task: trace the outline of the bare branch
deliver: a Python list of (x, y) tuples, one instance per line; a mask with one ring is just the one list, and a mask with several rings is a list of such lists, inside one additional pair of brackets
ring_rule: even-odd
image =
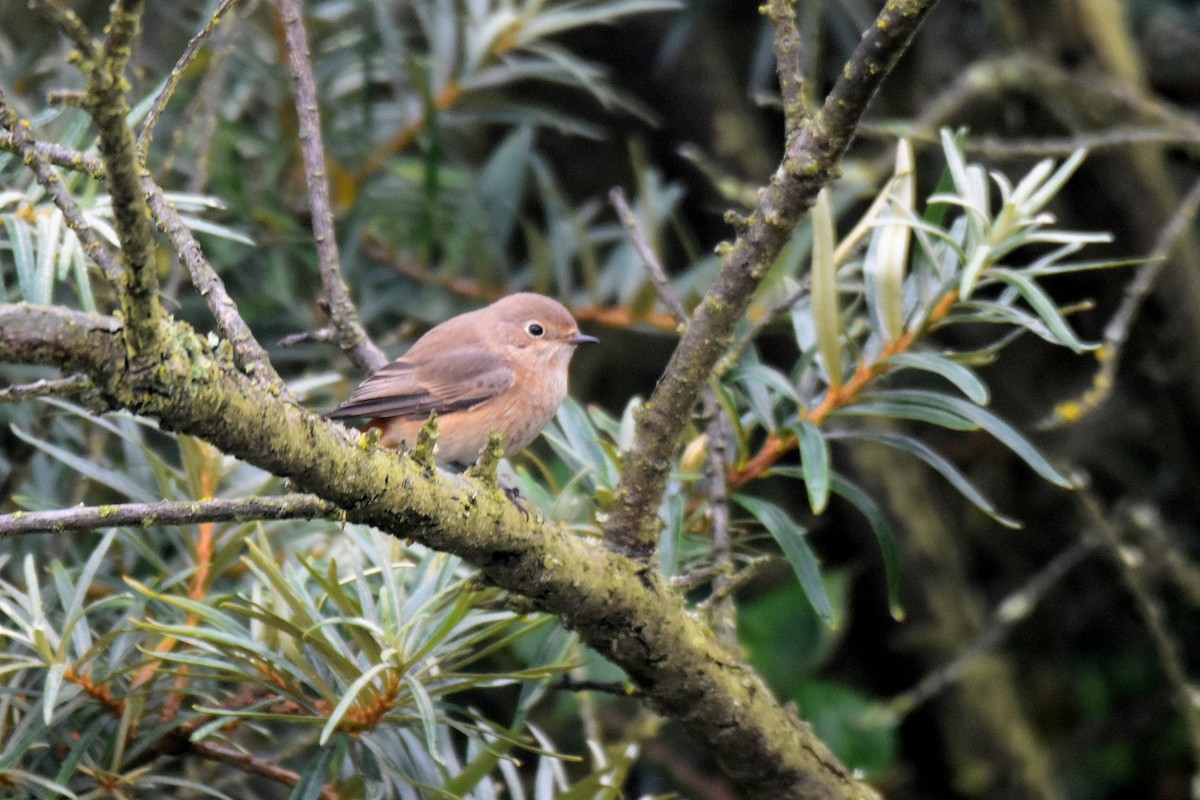
[[(205, 257), (199, 243), (162, 190), (147, 173), (141, 179), (142, 188), (157, 225), (171, 240), (180, 259), (190, 274), (193, 284), (204, 299), (222, 331), (231, 343), (238, 361), (248, 373), (265, 384), (282, 386), (282, 382), (271, 364), (268, 356), (242, 318), (223, 281)], [(22, 125), (18, 120), (14, 130), (0, 132), (0, 148), (23, 156), (56, 203), (94, 261), (99, 264), (110, 281), (118, 286), (123, 272), (107, 249), (82, 218), (74, 201), (46, 165), (51, 164), (83, 173), (98, 179), (104, 178), (104, 168), (101, 162), (70, 148), (30, 139), (24, 135)], [(0, 125), (5, 124), (5, 114), (10, 112), (0, 91)]]
[(54, 143), (22, 137), (7, 130), (0, 132), (0, 150), (21, 154), (30, 153), (32, 158), (60, 167), (85, 174), (100, 181), (104, 176), (103, 165), (99, 160), (85, 155), (77, 150)]
[(819, 112), (807, 122), (801, 134), (788, 144), (786, 156), (769, 185), (761, 191), (758, 204), (733, 243), (719, 245), (722, 267), (694, 314), (639, 421), (633, 447), (627, 457), (613, 509), (605, 528), (605, 537), (619, 548), (643, 556), (653, 551), (659, 524), (656, 513), (682, 432), (694, 404), (718, 360), (730, 344), (732, 334), (771, 263), (784, 246), (800, 216), (808, 210), (820, 189), (830, 180), (867, 105), (937, 0), (889, 0), (873, 25), (868, 29)]
[(342, 350), (357, 364), (374, 371), (387, 364), (388, 358), (371, 340), (361, 325), (342, 275), (325, 168), (325, 154), (320, 127), (317, 92), (299, 0), (278, 0), (279, 14), (283, 24), (297, 100), (296, 105), (300, 131), (299, 135), (309, 189), (313, 228), (319, 267), (329, 306), (330, 317)]
[(73, 44), (85, 60), (95, 61), (100, 57), (89, 32), (74, 11), (61, 5), (57, 0), (33, 0), (32, 4), (39, 8)]
[(283, 383), (271, 363), (268, 355), (242, 317), (235, 302), (229, 294), (224, 283), (204, 254), (200, 245), (175, 208), (167, 199), (162, 189), (146, 173), (141, 180), (149, 207), (159, 227), (171, 241), (181, 261), (189, 272), (193, 285), (204, 299), (222, 331), (231, 344), (236, 358), (246, 372), (263, 384), (282, 387)]
[(117, 0), (113, 4), (103, 47), (94, 62), (84, 65), (87, 73), (85, 104), (97, 127), (99, 147), (104, 165), (124, 267), (122, 280), (118, 285), (121, 307), (126, 327), (125, 344), (128, 357), (135, 359), (152, 359), (162, 346), (160, 324), (164, 315), (159, 299), (153, 235), (136, 155), (134, 137), (127, 121), (130, 110), (125, 73), (144, 8), (144, 0)]
[[(1161, 602), (1154, 594), (1143, 569), (1144, 559), (1124, 546), (1120, 533), (1097, 499), (1083, 486), (1076, 494), (1089, 522), (1098, 533), (1131, 596), (1157, 652), (1159, 662), (1174, 696), (1174, 702), (1183, 719), (1192, 753), (1193, 768), (1200, 771), (1200, 706), (1196, 704), (1197, 688), (1189, 681), (1183, 662), (1179, 643), (1166, 624), (1166, 614)], [(1200, 777), (1198, 771), (1192, 778)]]
[(1096, 353), (1101, 366), (1093, 377), (1092, 386), (1076, 401), (1058, 404), (1050, 417), (1038, 425), (1043, 429), (1054, 428), (1074, 421), (1098, 407), (1111, 395), (1124, 348), (1142, 305), (1153, 289), (1171, 254), (1192, 225), (1200, 208), (1200, 181), (1196, 181), (1167, 223), (1161, 230), (1146, 263), (1139, 267), (1135, 276), (1126, 286), (1121, 304), (1111, 317), (1104, 330), (1103, 347)]
[(191, 39), (170, 73), (166, 82), (156, 98), (147, 116), (137, 140), (137, 162), (145, 166), (148, 151), (158, 122), (167, 104), (173, 95), (184, 73), (201, 51), (219, 24), (239, 0), (221, 0), (202, 30)]
[[(33, 173), (35, 178), (62, 213), (67, 224), (76, 235), (88, 256), (98, 265), (110, 283), (118, 287), (123, 277), (123, 272), (114, 255), (86, 221), (78, 205), (51, 166), (51, 155), (63, 155), (59, 148), (38, 147), (40, 143), (30, 139), (27, 132), (27, 122), (19, 118), (7, 101), (7, 97), (0, 87), (0, 126), (7, 130), (7, 136), (0, 145), (20, 155)], [(73, 167), (84, 162), (82, 155), (78, 160), (70, 159)]]
[(661, 300), (680, 325), (686, 326), (689, 315), (670, 283), (666, 272), (644, 233), (640, 230), (637, 219), (629, 205), (622, 190), (618, 187), (610, 191), (609, 197), (617, 212), (630, 242), (641, 258)]
[[(736, 646), (737, 637), (735, 609), (731, 592), (725, 591), (733, 571), (729, 524), (728, 497), (726, 471), (726, 439), (722, 409), (711, 386), (706, 386), (702, 393), (708, 454), (706, 476), (710, 483), (709, 496), (713, 559), (716, 571), (713, 581), (713, 595), (718, 598), (711, 605), (714, 630), (719, 640), (731, 647)], [(628, 238), (640, 256), (664, 305), (670, 310), (682, 329), (686, 328), (688, 317), (686, 310), (670, 283), (663, 265), (642, 230), (621, 189), (615, 187), (610, 193), (610, 198), (620, 217)]]
[(59, 396), (79, 393), (93, 387), (92, 381), (85, 375), (74, 375), (65, 378), (57, 379), (44, 379), (28, 384), (0, 388), (0, 402), (10, 402), (21, 401), (44, 396)]
[(998, 647), (1018, 622), (1027, 618), (1055, 585), (1074, 567), (1096, 550), (1100, 544), (1098, 539), (1092, 537), (1079, 540), (1055, 556), (1022, 587), (1009, 595), (997, 605), (989, 625), (953, 660), (922, 678), (916, 685), (892, 698), (887, 705), (897, 717), (903, 717), (959, 680), (971, 665)]
[(160, 525), (187, 525), (205, 522), (326, 518), (341, 519), (344, 513), (334, 505), (312, 495), (291, 494), (274, 497), (255, 497), (240, 499), (218, 499), (199, 501), (167, 501), (156, 503), (137, 503), (61, 509), (35, 512), (18, 512), (0, 516), (0, 538), (19, 534), (80, 532), (112, 527)]
[[(235, 766), (248, 774), (257, 775), (289, 787), (293, 787), (300, 783), (301, 774), (285, 768), (274, 761), (258, 757), (243, 750), (207, 740), (187, 743), (188, 750), (195, 755)], [(324, 786), (318, 796), (324, 800), (337, 800), (338, 794), (331, 786)]]

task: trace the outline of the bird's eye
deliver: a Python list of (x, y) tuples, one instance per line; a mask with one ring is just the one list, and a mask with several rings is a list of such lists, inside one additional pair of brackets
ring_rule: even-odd
[(545, 332), (543, 326), (536, 322), (531, 322), (526, 325), (526, 332), (533, 337), (538, 338), (542, 337)]

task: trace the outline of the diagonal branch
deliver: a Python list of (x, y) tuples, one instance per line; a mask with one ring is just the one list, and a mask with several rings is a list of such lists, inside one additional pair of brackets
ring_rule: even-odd
[(299, 0), (278, 0), (279, 14), (283, 24), (296, 95), (296, 109), (299, 122), (299, 134), (310, 198), (313, 228), (319, 267), (329, 307), (330, 319), (342, 349), (355, 363), (374, 371), (386, 364), (388, 359), (369, 337), (359, 322), (358, 315), (342, 276), (325, 164), (325, 154), (320, 127), (317, 92)]
[(627, 456), (614, 507), (605, 528), (605, 537), (618, 548), (643, 556), (653, 551), (659, 527), (656, 511), (661, 501), (680, 436), (691, 415), (691, 411), (712, 370), (729, 345), (738, 320), (743, 316), (752, 296), (803, 214), (809, 209), (820, 189), (831, 180), (870, 99), (897, 61), (936, 0), (890, 0), (864, 36), (820, 110), (788, 145), (786, 156), (732, 244), (724, 243), (717, 248), (722, 260), (720, 272), (696, 309), (653, 395), (645, 405), (637, 427), (634, 445)]
[(734, 651), (719, 643), (662, 576), (639, 563), (537, 518), (525, 516), (501, 490), (464, 477), (421, 468), (413, 460), (374, 446), (367, 436), (320, 418), (271, 393), (240, 371), (224, 349), (210, 347), (187, 324), (167, 320), (170, 351), (153, 370), (113, 370), (123, 354), (122, 332), (117, 321), (96, 315), (19, 304), (0, 306), (0, 360), (52, 365), (88, 375), (97, 386), (96, 400), (156, 419), (163, 429), (194, 435), (344, 509), (347, 518), (458, 556), (477, 566), (488, 581), (531, 599), (536, 607), (558, 616), (591, 646), (622, 667), (646, 694), (652, 708), (681, 722), (713, 751), (719, 764), (749, 798), (871, 798), (875, 793), (855, 778), (796, 715), (776, 701), (760, 677)]
[(202, 30), (191, 39), (170, 73), (167, 80), (152, 105), (137, 139), (137, 155), (138, 163), (144, 166), (157, 124), (167, 104), (173, 95), (188, 67), (193, 63), (220, 23), (229, 13), (238, 0), (221, 0)]

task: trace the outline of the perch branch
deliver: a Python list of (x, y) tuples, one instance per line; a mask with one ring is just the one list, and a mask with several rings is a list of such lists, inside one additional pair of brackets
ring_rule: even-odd
[(162, 429), (201, 437), (222, 451), (279, 476), (345, 510), (346, 518), (459, 556), (479, 568), (485, 580), (530, 599), (538, 609), (557, 615), (592, 647), (623, 668), (644, 693), (650, 708), (680, 721), (712, 751), (719, 765), (748, 797), (869, 799), (876, 794), (856, 779), (796, 715), (775, 700), (770, 690), (737, 653), (718, 642), (661, 575), (640, 563), (533, 516), (527, 517), (501, 491), (464, 477), (421, 468), (411, 459), (373, 445), (368, 437), (318, 417), (271, 393), (244, 374), (223, 347), (211, 347), (185, 323), (167, 319), (169, 352), (153, 370), (113, 369), (123, 361), (122, 330), (115, 319), (54, 308), (0, 304), (0, 360), (46, 365), (88, 375), (96, 385), (96, 401), (156, 419)]

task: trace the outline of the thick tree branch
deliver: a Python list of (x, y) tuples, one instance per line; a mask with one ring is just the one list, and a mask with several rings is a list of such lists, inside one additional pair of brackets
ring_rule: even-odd
[(345, 510), (348, 518), (465, 558), (495, 584), (530, 598), (540, 609), (557, 615), (590, 645), (625, 669), (657, 711), (680, 721), (712, 750), (725, 771), (750, 798), (868, 798), (875, 793), (854, 779), (804, 723), (775, 700), (764, 683), (736, 654), (716, 641), (664, 578), (640, 563), (535, 518), (528, 518), (500, 491), (464, 477), (421, 468), (412, 459), (372, 446), (367, 436), (322, 419), (260, 387), (236, 367), (226, 348), (211, 348), (183, 323), (167, 322), (170, 348), (153, 370), (114, 371), (124, 356), (120, 326), (101, 316), (23, 305), (0, 305), (0, 360), (45, 364), (88, 374), (106, 403), (157, 419), (163, 428), (198, 436), (232, 455), (285, 478)]
[(371, 340), (359, 322), (358, 315), (342, 276), (325, 164), (325, 153), (320, 126), (317, 92), (299, 0), (278, 0), (279, 14), (283, 25), (296, 95), (296, 109), (299, 122), (299, 134), (311, 204), (312, 222), (319, 267), (329, 307), (330, 319), (342, 351), (357, 364), (375, 372), (390, 360)]
[(701, 391), (718, 360), (729, 346), (736, 323), (743, 316), (752, 296), (803, 214), (808, 210), (820, 189), (831, 180), (870, 99), (888, 74), (936, 0), (890, 0), (862, 40), (820, 110), (788, 145), (786, 156), (733, 243), (719, 246), (722, 262), (720, 272), (696, 309), (659, 383), (640, 415), (634, 446), (627, 457), (614, 507), (604, 531), (610, 542), (629, 552), (645, 556), (654, 549), (659, 525), (657, 513), (680, 436)]
[(156, 503), (136, 503), (59, 509), (36, 512), (18, 512), (0, 516), (0, 538), (14, 535), (45, 532), (58, 533), (90, 531), (102, 528), (135, 525), (187, 525), (205, 522), (327, 518), (338, 519), (343, 516), (339, 508), (312, 495), (290, 494), (289, 495), (195, 501), (167, 501)]

